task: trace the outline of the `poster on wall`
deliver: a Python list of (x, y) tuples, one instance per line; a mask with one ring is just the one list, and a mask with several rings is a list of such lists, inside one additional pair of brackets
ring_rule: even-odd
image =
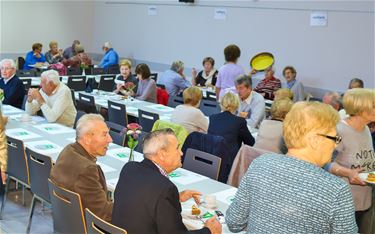
[(312, 12), (310, 15), (310, 26), (327, 26), (328, 19), (328, 15), (327, 12)]

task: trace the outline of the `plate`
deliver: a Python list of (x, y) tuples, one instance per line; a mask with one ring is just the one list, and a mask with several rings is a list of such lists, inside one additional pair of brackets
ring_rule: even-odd
[(271, 53), (267, 52), (261, 52), (263, 53), (259, 53), (252, 57), (252, 58), (250, 61), (250, 66), (254, 69), (258, 71), (262, 71), (271, 66), (274, 64), (274, 57)]
[(374, 174), (375, 174), (375, 170), (374, 172), (366, 173), (359, 173), (359, 177), (364, 181), (367, 183), (374, 185), (375, 185), (375, 182), (372, 182), (367, 180), (368, 174), (371, 174), (369, 173)]

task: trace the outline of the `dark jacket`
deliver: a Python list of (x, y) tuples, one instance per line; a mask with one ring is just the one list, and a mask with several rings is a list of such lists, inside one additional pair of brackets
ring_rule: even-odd
[(18, 76), (14, 75), (13, 79), (12, 77), (5, 85), (4, 79), (0, 79), (0, 89), (3, 89), (4, 93), (4, 97), (3, 104), (5, 104), (13, 106), (18, 108), (22, 108), (22, 105), (24, 97), (26, 93), (25, 88), (22, 81)]
[(182, 222), (181, 211), (181, 206), (179, 200), (179, 194), (176, 186), (166, 177), (162, 175), (156, 165), (148, 159), (145, 159), (141, 162), (130, 162), (125, 165), (122, 170), (120, 176), (115, 192), (115, 200), (112, 219), (113, 224), (125, 229), (129, 233), (144, 234), (163, 233), (167, 234), (192, 233), (210, 233), (209, 229), (205, 228), (194, 231), (188, 231)]

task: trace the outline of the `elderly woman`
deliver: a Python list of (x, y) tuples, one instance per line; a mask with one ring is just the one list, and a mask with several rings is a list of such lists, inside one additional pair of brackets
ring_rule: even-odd
[(286, 66), (283, 70), (283, 75), (286, 81), (287, 81), (286, 84), (285, 88), (287, 88), (291, 90), (293, 92), (294, 96), (293, 101), (295, 102), (299, 101), (303, 101), (305, 98), (304, 87), (302, 83), (296, 79), (297, 72), (293, 66)]
[(116, 93), (122, 93), (125, 89), (126, 91), (126, 83), (132, 82), (135, 86), (133, 90), (135, 92), (137, 92), (138, 85), (138, 81), (136, 77), (131, 73), (131, 69), (132, 65), (131, 61), (127, 59), (122, 59), (119, 64), (120, 70), (120, 74), (116, 79), (116, 89), (113, 91)]
[(337, 126), (337, 131), (343, 138), (342, 142), (337, 146), (336, 151), (337, 155), (334, 161), (329, 168), (330, 172), (345, 179), (347, 183), (350, 183), (350, 187), (353, 195), (356, 213), (356, 218), (359, 226), (363, 212), (369, 209), (372, 203), (372, 187), (363, 182), (359, 177), (358, 173), (363, 171), (368, 172), (375, 171), (375, 161), (374, 150), (370, 131), (367, 125), (371, 122), (375, 121), (375, 89), (363, 89), (355, 88), (347, 91), (344, 96), (343, 102), (344, 108), (349, 117), (341, 121)]
[[(281, 84), (280, 80), (274, 77), (274, 71), (273, 67), (270, 67), (265, 70), (265, 78), (258, 83), (254, 90), (255, 91), (261, 94), (265, 99), (272, 100), (274, 99), (274, 92), (281, 88)], [(255, 74), (257, 71), (253, 69), (251, 72), (251, 74)]]
[(253, 161), (241, 182), (232, 204), (228, 208), (226, 215), (226, 223), (232, 232), (246, 231), (246, 233), (357, 233), (357, 227), (355, 222), (353, 201), (349, 187), (344, 181), (320, 168), (331, 160), (332, 152), (341, 138), (336, 133), (336, 125), (339, 120), (337, 112), (328, 105), (316, 102), (297, 102), (292, 108), (284, 120), (284, 137), (288, 150), (287, 156), (274, 153), (264, 154)]
[(149, 68), (147, 64), (141, 63), (142, 64), (138, 64), (135, 70), (135, 72), (139, 81), (138, 82), (138, 88), (135, 94), (135, 98), (139, 100), (148, 101), (148, 102), (157, 103), (157, 89), (156, 82), (152, 79), (150, 77), (151, 73)]
[(213, 58), (209, 57), (207, 57), (203, 59), (202, 66), (203, 64), (204, 69), (197, 74), (197, 73), (194, 67), (192, 70), (192, 84), (198, 86), (215, 86), (218, 72), (214, 67), (215, 62)]
[(199, 108), (202, 97), (202, 93), (200, 89), (196, 87), (190, 87), (185, 89), (183, 93), (183, 97), (184, 105), (178, 105), (173, 112), (171, 119), (171, 123), (172, 122), (179, 124), (186, 128), (186, 130), (190, 133), (195, 131), (202, 132), (206, 133), (208, 129), (208, 120)]
[(275, 101), (283, 99), (288, 99), (293, 101), (294, 100), (294, 96), (293, 92), (289, 89), (285, 88), (282, 88), (278, 90), (274, 93), (274, 101)]
[(62, 49), (58, 49), (58, 43), (55, 41), (51, 41), (49, 44), (50, 50), (47, 52), (45, 54), (46, 61), (50, 64), (55, 64), (60, 62), (64, 59), (62, 53)]
[(350, 80), (349, 84), (348, 89), (359, 88), (364, 88), (364, 84), (363, 80), (362, 80), (358, 78), (354, 78)]
[(44, 46), (40, 43), (34, 43), (32, 46), (32, 51), (31, 51), (26, 54), (24, 67), (22, 68), (25, 70), (30, 70), (35, 68), (29, 65), (34, 65), (38, 63), (45, 63), (46, 61), (46, 59), (42, 52), (42, 47)]
[(268, 120), (268, 119), (263, 120), (259, 128), (257, 138), (254, 147), (266, 150), (277, 153), (285, 154), (287, 151), (283, 138), (283, 122), (286, 115), (289, 112), (293, 105), (292, 101), (288, 99), (283, 99), (274, 101), (271, 107), (271, 114), (272, 118)]

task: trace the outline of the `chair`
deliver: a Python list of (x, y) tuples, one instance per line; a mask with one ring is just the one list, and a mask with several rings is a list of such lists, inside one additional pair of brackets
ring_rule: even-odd
[(50, 157), (35, 152), (27, 148), (26, 149), (26, 154), (27, 156), (30, 175), (30, 188), (33, 195), (32, 201), (30, 209), (29, 219), (27, 227), (27, 233), (29, 233), (36, 202), (38, 200), (41, 202), (45, 202), (50, 204), (50, 200), (48, 184), (48, 180), (52, 166), (52, 161)]
[(165, 90), (166, 88), (164, 84), (156, 84), (157, 87), (162, 89)]
[(71, 91), (72, 100), (75, 107), (77, 106), (77, 104), (75, 96), (75, 90), (74, 89), (70, 89)]
[(17, 70), (16, 73), (17, 76), (20, 77), (35, 77), (35, 71), (33, 70)]
[(142, 131), (141, 134), (138, 135), (138, 143), (136, 147), (135, 146), (134, 151), (136, 151), (140, 153), (143, 153), (143, 141), (144, 137), (149, 133), (147, 132)]
[(67, 75), (70, 76), (78, 75), (82, 75), (82, 71), (81, 68), (72, 67), (68, 67), (70, 68), (67, 68)]
[(220, 113), (221, 111), (221, 109), (219, 103), (215, 101), (212, 101), (203, 99), (202, 101), (201, 99), (200, 107), (199, 109), (203, 112), (205, 116), (210, 116), (214, 114)]
[(108, 68), (107, 74), (116, 74), (114, 75), (120, 74), (120, 70), (118, 65), (113, 65), (109, 67)]
[(215, 92), (207, 91), (206, 92), (206, 98), (205, 99), (209, 100), (217, 102), (215, 101), (217, 101), (217, 97)]
[(118, 103), (108, 100), (108, 119), (109, 121), (123, 126), (124, 127), (126, 127), (128, 125), (128, 121), (126, 109), (126, 106), (123, 104)]
[(87, 114), (83, 111), (79, 110), (77, 110), (77, 114), (76, 115), (74, 124), (73, 129), (76, 129), (78, 120), (84, 115)]
[(49, 191), (52, 207), (53, 225), (55, 233), (87, 233), (86, 229), (85, 220), (82, 203), (80, 195), (76, 193), (60, 187), (53, 183), (51, 179), (48, 179)]
[(115, 75), (102, 75), (99, 82), (98, 89), (101, 90), (109, 92), (112, 92), (115, 84), (114, 79), (115, 81)]
[(167, 106), (168, 105), (169, 95), (167, 91), (166, 92), (165, 87), (166, 86), (162, 85), (164, 87), (157, 87), (157, 103), (160, 104)]
[(2, 219), (2, 215), (6, 200), (7, 194), (9, 190), (10, 180), (14, 180), (22, 185), (23, 190), (22, 191), (22, 197), (23, 205), (25, 205), (24, 198), (24, 191), (25, 187), (29, 188), (30, 186), (29, 170), (27, 162), (27, 157), (25, 151), (23, 142), (8, 136), (7, 139), (8, 148), (7, 171), (8, 176), (6, 185), (5, 189), (5, 193), (3, 197), (3, 201), (1, 205), (0, 214), (0, 219)]
[(86, 76), (69, 76), (68, 78), (67, 85), (69, 88), (74, 90), (75, 91), (84, 91), (86, 87)]
[(22, 79), (22, 82), (26, 91), (31, 88), (31, 84), (32, 82), (31, 78), (27, 78), (29, 79)]
[(139, 123), (142, 127), (142, 131), (149, 132), (151, 132), (153, 126), (156, 120), (157, 121), (159, 119), (159, 115), (155, 113), (148, 112), (140, 109), (138, 109), (138, 121)]
[(106, 69), (102, 68), (92, 68), (91, 71), (92, 75), (102, 75), (106, 74)]
[(96, 106), (94, 97), (92, 96), (81, 93), (79, 93), (79, 98), (77, 102), (77, 110), (80, 110), (86, 113), (98, 113)]
[(25, 62), (25, 61), (24, 57), (18, 57), (16, 61), (17, 69), (23, 69)]
[(179, 105), (184, 104), (183, 99), (182, 97), (176, 96), (169, 96), (168, 105), (170, 107), (174, 108)]
[(127, 133), (122, 134), (124, 127), (118, 124), (108, 121), (106, 121), (106, 123), (109, 129), (109, 133), (114, 143), (121, 146), (125, 146), (126, 134)]
[(152, 131), (169, 128), (173, 130), (176, 135), (179, 144), (181, 148), (184, 143), (186, 138), (189, 134), (189, 132), (182, 126), (178, 124), (168, 122), (160, 120), (157, 120), (154, 124), (152, 130)]
[(151, 73), (150, 76), (150, 78), (154, 80), (156, 84), (157, 82), (158, 73)]
[(221, 158), (217, 157), (217, 156), (194, 149), (189, 148), (186, 153), (185, 160), (183, 164), (183, 168), (194, 172), (208, 177), (215, 180), (218, 180), (221, 162)]
[(86, 223), (86, 227), (88, 234), (105, 234), (103, 233), (110, 234), (128, 234), (125, 230), (105, 221), (100, 218), (93, 213), (87, 208), (85, 210)]

